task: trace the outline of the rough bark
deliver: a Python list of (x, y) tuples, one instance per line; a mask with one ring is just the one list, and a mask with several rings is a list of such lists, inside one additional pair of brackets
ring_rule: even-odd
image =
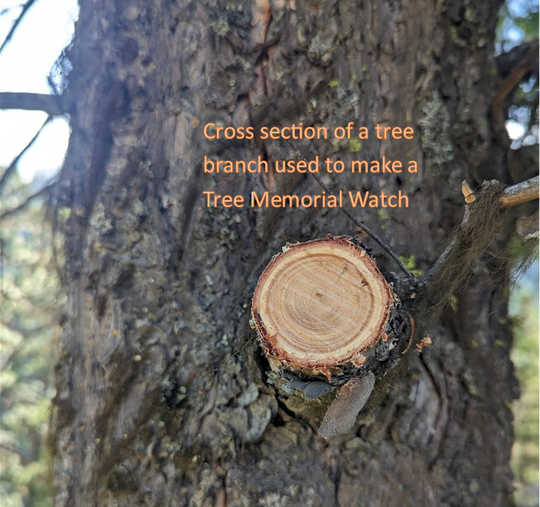
[[(504, 149), (496, 143), (490, 120), (491, 101), (497, 88), (493, 42), (499, 2), (463, 0), (433, 1), (301, 2), (277, 0), (259, 2), (106, 0), (82, 3), (75, 40), (68, 56), (73, 65), (65, 105), (72, 119), (72, 135), (58, 195), (60, 204), (71, 209), (65, 226), (65, 279), (68, 296), (57, 376), (53, 438), (58, 505), (327, 506), (508, 505), (513, 480), (508, 466), (512, 435), (510, 401), (517, 395), (509, 354), (511, 342), (505, 287), (505, 263), (494, 256), (478, 261), (469, 284), (445, 311), (430, 335), (434, 344), (420, 356), (410, 353), (391, 379), (379, 380), (350, 437), (329, 445), (315, 433), (323, 415), (319, 404), (288, 397), (267, 382), (267, 366), (249, 327), (250, 301), (260, 272), (286, 242), (306, 241), (329, 234), (355, 234), (354, 225), (332, 209), (207, 209), (201, 191), (248, 195), (252, 190), (273, 189), (280, 193), (317, 193), (316, 183), (307, 177), (203, 176), (202, 159), (211, 152), (227, 159), (290, 158), (291, 148), (283, 142), (209, 143), (201, 133), (207, 122), (258, 126), (275, 122), (338, 126), (354, 120), (358, 125), (412, 126), (417, 134), (413, 141), (362, 140), (361, 153), (352, 153), (347, 142), (298, 143), (304, 153), (336, 158), (419, 160), (419, 174), (389, 177), (342, 174), (324, 180), (334, 189), (403, 192), (411, 197), (410, 209), (366, 210), (357, 213), (373, 229), (382, 232), (393, 249), (405, 257), (415, 256), (418, 269), (427, 270), (443, 249), (450, 232), (462, 219), (461, 180), (474, 184), (493, 178), (508, 183)], [(491, 249), (497, 253), (508, 238), (504, 229)], [(395, 268), (382, 257), (378, 260), (387, 271)]]

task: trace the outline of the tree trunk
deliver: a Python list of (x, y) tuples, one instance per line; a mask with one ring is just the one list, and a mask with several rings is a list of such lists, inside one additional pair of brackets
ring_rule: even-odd
[[(505, 263), (495, 256), (477, 261), (469, 286), (454, 298), (429, 332), (433, 344), (419, 356), (411, 349), (385, 379), (377, 378), (373, 394), (346, 437), (328, 443), (316, 433), (326, 407), (318, 400), (305, 401), (268, 382), (270, 367), (249, 324), (252, 296), (261, 272), (283, 245), (333, 235), (355, 235), (355, 226), (338, 210), (320, 206), (307, 208), (208, 207), (203, 191), (242, 196), (248, 203), (252, 191), (302, 195), (322, 193), (310, 175), (203, 174), (204, 155), (230, 160), (281, 160), (294, 158), (290, 145), (283, 141), (208, 141), (202, 131), (206, 124), (251, 127), (299, 124), (332, 128), (352, 122), (370, 129), (369, 139), (356, 142), (334, 140), (294, 141), (307, 159), (380, 160), (419, 161), (418, 174), (320, 174), (330, 189), (408, 195), (409, 208), (353, 209), (354, 214), (385, 238), (393, 250), (423, 271), (433, 264), (463, 214), (462, 179), (476, 185), (486, 178), (507, 182), (504, 147), (498, 145), (490, 121), (490, 107), (498, 82), (494, 73), (494, 38), (499, 2), (463, 0), (434, 1), (301, 2), (293, 0), (219, 1), (102, 0), (82, 3), (75, 39), (68, 55), (72, 65), (67, 92), (73, 132), (61, 181), (60, 204), (71, 209), (65, 226), (65, 282), (68, 295), (57, 375), (53, 441), (58, 505), (255, 506), (510, 506), (512, 419), (509, 403), (517, 394), (509, 353), (511, 342), (505, 288)], [(414, 140), (379, 140), (372, 134), (376, 125), (414, 128)], [(384, 272), (397, 271), (368, 237), (362, 237)], [(506, 242), (509, 234), (503, 229), (492, 249), (496, 254)]]

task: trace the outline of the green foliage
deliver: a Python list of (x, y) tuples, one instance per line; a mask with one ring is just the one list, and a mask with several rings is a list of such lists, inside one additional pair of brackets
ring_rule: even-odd
[[(49, 461), (45, 444), (48, 427), (50, 400), (53, 394), (52, 374), (56, 358), (52, 340), (59, 334), (58, 315), (60, 302), (55, 273), (51, 265), (51, 239), (44, 218), (44, 203), (35, 202), (1, 222), (0, 237), (1, 248), (0, 295), (0, 405), (0, 502), (1, 506), (52, 505)], [(15, 175), (11, 178), (2, 207), (2, 212), (18, 205), (32, 192), (28, 185), (23, 185)]]

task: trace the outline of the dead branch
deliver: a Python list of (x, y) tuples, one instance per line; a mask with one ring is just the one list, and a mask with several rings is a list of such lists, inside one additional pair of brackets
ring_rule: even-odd
[[(499, 88), (491, 106), (492, 118), (494, 122), (495, 130), (503, 140), (501, 133), (504, 132), (504, 117), (502, 105), (506, 98), (523, 79), (524, 77), (538, 60), (538, 54), (539, 42), (536, 40), (521, 59), (517, 62)], [(507, 139), (505, 136), (506, 142), (507, 145)]]
[(510, 207), (536, 199), (539, 195), (539, 176), (515, 185), (507, 187), (496, 181), (484, 182), (474, 201), (466, 205), (463, 219), (460, 225), (454, 232), (448, 245), (422, 282), (423, 287), (417, 310), (417, 321), (434, 322), (440, 310), (453, 294), (460, 290), (465, 285), (472, 263), (483, 254), (491, 242), (494, 235), (499, 229), (504, 217), (504, 210)]
[[(501, 210), (539, 198), (539, 176), (530, 179), (515, 185), (506, 187), (499, 198), (499, 205)], [(442, 269), (446, 259), (450, 254), (455, 245), (456, 236), (454, 239), (447, 247), (436, 262), (428, 275), (428, 280), (436, 276), (436, 273)], [(470, 217), (469, 207), (466, 207), (464, 217), (460, 227), (461, 230), (467, 225)], [(489, 184), (498, 183), (496, 182), (485, 182), (484, 185)], [(466, 186), (470, 189), (469, 185)]]
[(7, 110), (17, 109), (22, 110), (43, 111), (52, 116), (59, 116), (65, 113), (65, 110), (62, 104), (63, 95), (53, 95), (29, 93), (19, 93), (5, 92), (0, 94), (0, 109)]
[(53, 189), (56, 184), (56, 181), (53, 181), (35, 193), (26, 198), (21, 204), (6, 211), (0, 215), (0, 223), (4, 220), (21, 211), (25, 209), (33, 200), (42, 195), (47, 194)]
[[(531, 134), (533, 126), (534, 126), (535, 122), (538, 117), (538, 112), (540, 101), (539, 95), (537, 92), (534, 101), (530, 109), (531, 113), (528, 120), (525, 132), (521, 138), (524, 139)], [(538, 75), (537, 79), (538, 81)], [(538, 66), (538, 61), (537, 64)], [(537, 73), (538, 74), (538, 70)]]
[(28, 0), (23, 6), (20, 14), (13, 24), (4, 41), (0, 47), (0, 54), (11, 39), (17, 28), (23, 19), (25, 15), (30, 8), (35, 2), (37, 0)]
[(0, 178), (0, 194), (1, 194), (9, 179), (9, 178), (16, 169), (18, 163), (21, 158), (28, 150), (34, 143), (41, 133), (44, 128), (49, 122), (53, 118), (49, 115), (45, 121), (31, 140), (15, 158), (4, 172)]
[[(496, 57), (496, 62), (499, 74), (502, 78), (507, 78), (515, 68), (519, 62), (523, 60), (529, 52), (535, 48), (538, 50), (538, 39), (532, 41), (526, 42), (518, 46), (511, 49), (510, 51), (503, 53)], [(535, 65), (531, 68), (531, 72), (537, 76), (538, 76), (538, 60)]]
[(535, 177), (515, 185), (507, 187), (500, 198), (501, 209), (504, 209), (518, 205), (539, 198), (539, 176)]
[[(414, 276), (405, 266), (399, 258), (399, 256), (376, 234), (362, 222), (356, 218), (345, 208), (340, 208), (343, 214), (353, 222), (358, 227), (362, 230), (378, 244), (385, 252), (388, 256), (394, 260), (394, 261), (407, 276), (410, 280), (414, 280)], [(316, 173), (311, 173), (311, 174), (322, 189), (329, 195), (335, 195), (324, 183)]]
[[(341, 212), (355, 224), (359, 228), (362, 230), (378, 244), (383, 250), (400, 268), (411, 281), (415, 279), (414, 275), (407, 269), (398, 256), (385, 242), (366, 225), (358, 219), (353, 216), (346, 208), (340, 208)], [(316, 173), (311, 173), (318, 184), (328, 195), (335, 195), (324, 183)], [(302, 160), (307, 162), (306, 158), (301, 153), (292, 142), (289, 138), (286, 142), (290, 145), (294, 152), (297, 160)]]

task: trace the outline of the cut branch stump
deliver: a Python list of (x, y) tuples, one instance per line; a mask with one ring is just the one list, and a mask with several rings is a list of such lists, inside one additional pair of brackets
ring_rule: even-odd
[(329, 383), (345, 374), (350, 377), (362, 367), (378, 348), (377, 344), (388, 339), (398, 300), (391, 287), (367, 252), (348, 237), (329, 237), (308, 242), (287, 245), (282, 253), (274, 257), (262, 274), (254, 294), (252, 308), (253, 323), (272, 369), (277, 370), (285, 369), (308, 376), (325, 376)]

